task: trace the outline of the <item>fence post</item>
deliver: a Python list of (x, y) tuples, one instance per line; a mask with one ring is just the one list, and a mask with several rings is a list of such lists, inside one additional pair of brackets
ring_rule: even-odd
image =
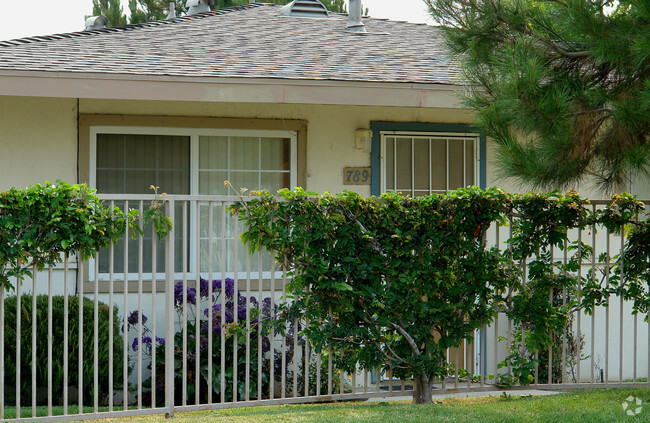
[[(174, 263), (174, 229), (173, 227), (167, 236), (166, 243), (165, 272), (165, 340), (165, 399), (166, 417), (170, 418), (174, 416), (174, 318), (173, 308), (174, 304), (174, 272), (175, 268)], [(174, 212), (175, 210), (174, 200), (170, 199), (167, 204), (167, 213), (175, 226)]]

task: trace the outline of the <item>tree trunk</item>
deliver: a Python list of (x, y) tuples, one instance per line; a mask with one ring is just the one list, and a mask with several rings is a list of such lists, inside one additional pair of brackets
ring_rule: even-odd
[(414, 379), (414, 383), (413, 404), (432, 404), (432, 393), (433, 383), (429, 382), (429, 378), (422, 376), (421, 377)]

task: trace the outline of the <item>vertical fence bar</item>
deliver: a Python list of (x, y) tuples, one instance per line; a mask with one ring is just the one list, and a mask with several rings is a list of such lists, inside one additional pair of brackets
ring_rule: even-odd
[(99, 408), (99, 380), (98, 376), (99, 370), (99, 361), (98, 357), (99, 353), (99, 302), (98, 300), (99, 294), (98, 286), (99, 288), (99, 253), (97, 253), (94, 262), (94, 291), (93, 314), (93, 364), (94, 368), (93, 377), (93, 409), (96, 414)]
[[(68, 357), (69, 349), (69, 337), (68, 333), (69, 329), (69, 291), (68, 287), (69, 265), (69, 258), (66, 253), (64, 260), (64, 307), (63, 330), (63, 357)], [(68, 415), (69, 385), (68, 381), (69, 369), (69, 360), (63, 359), (63, 415)]]
[[(128, 326), (128, 322), (127, 318), (128, 314), (128, 283), (129, 279), (128, 275), (129, 255), (129, 231), (128, 228), (124, 236), (123, 273), (123, 308), (122, 312), (123, 336), (123, 342), (122, 367), (123, 365), (122, 390), (123, 395), (122, 402), (122, 406), (124, 410), (128, 410)], [(129, 208), (129, 203), (127, 199), (124, 205), (124, 212), (128, 214)]]
[[(287, 369), (286, 362), (286, 346), (287, 338), (285, 332), (281, 339), (281, 360), (282, 358), (281, 367), (281, 397), (282, 399), (286, 398), (286, 373)], [(282, 296), (281, 300), (285, 305), (287, 301), (286, 290), (287, 278), (286, 269), (285, 265), (283, 269), (282, 288)], [(331, 373), (331, 361), (330, 362), (330, 375)], [(329, 359), (331, 360), (331, 354)], [(331, 388), (331, 382), (329, 387)]]
[[(109, 299), (109, 339), (108, 343), (109, 349), (108, 378), (108, 410), (113, 412), (114, 400), (114, 318), (115, 320), (114, 311), (114, 246), (115, 248), (114, 242), (111, 241), (109, 248)], [(110, 201), (110, 209), (114, 210), (114, 202)]]
[[(227, 268), (226, 253), (226, 205), (223, 201), (221, 204), (221, 254), (221, 269), (222, 281), (220, 298), (221, 300), (221, 317), (220, 321), (222, 325), (226, 322), (225, 312), (226, 304), (225, 298), (226, 296), (226, 272)], [(225, 338), (225, 328), (222, 327), (220, 331), (220, 384), (220, 403), (226, 403), (225, 392), (225, 371), (226, 367), (225, 362), (226, 349)]]
[[(251, 364), (250, 359), (251, 344), (250, 329), (251, 322), (250, 309), (251, 284), (250, 267), (250, 254), (247, 254), (246, 263), (246, 318), (245, 361), (245, 400), (250, 401), (250, 377), (251, 373), (250, 368)], [(237, 268), (239, 261), (238, 249), (236, 245), (233, 249), (233, 254), (235, 267), (234, 278), (234, 286), (236, 291), (238, 291), (239, 281)], [(234, 221), (234, 230), (233, 239), (237, 239), (239, 229), (238, 224), (239, 219), (235, 218)], [(261, 375), (261, 368), (257, 370)], [(259, 344), (257, 348), (261, 348)], [(261, 396), (256, 399), (261, 399)], [(237, 362), (235, 356), (235, 363)]]
[(151, 304), (152, 328), (151, 337), (152, 337), (151, 360), (151, 373), (150, 377), (151, 385), (151, 408), (156, 408), (157, 401), (156, 394), (158, 388), (156, 371), (157, 365), (157, 361), (156, 352), (158, 344), (157, 327), (157, 315), (156, 313), (157, 291), (157, 234), (154, 225), (152, 225), (151, 233), (152, 239), (152, 292), (151, 296), (152, 300)]
[[(328, 395), (332, 395), (333, 391), (333, 359), (332, 355), (333, 353), (331, 347), (328, 352), (328, 392), (327, 390)], [(379, 382), (380, 374), (378, 370), (377, 375), (377, 389), (379, 392), (380, 386), (380, 380)]]
[[(566, 324), (562, 331), (562, 350), (561, 367), (562, 371), (561, 376), (561, 383), (564, 384), (566, 383), (566, 365), (567, 335), (567, 326)], [(563, 263), (566, 268), (568, 261), (568, 242), (565, 237), (563, 252)], [(567, 303), (567, 298), (568, 292), (566, 288), (563, 288), (563, 293), (562, 301), (563, 307), (565, 310)], [(568, 236), (568, 230), (565, 230), (565, 236)]]
[[(548, 377), (548, 383), (550, 386), (553, 382), (553, 368), (552, 364), (553, 356), (553, 347), (552, 344), (549, 348), (548, 357), (548, 365), (547, 369)], [(551, 287), (549, 295), (549, 300), (552, 307), (553, 304), (554, 290)], [(553, 333), (551, 329), (549, 329), (549, 337), (552, 341), (553, 337)]]
[(22, 284), (21, 280), (17, 278), (16, 281), (16, 417), (18, 420), (21, 416), (21, 364), (21, 341), (22, 329), (21, 325), (22, 315), (22, 291), (21, 293)]
[[(577, 328), (576, 337), (575, 337), (578, 341), (578, 348), (576, 360), (577, 372), (577, 379), (576, 381), (579, 385), (581, 381), (581, 350), (580, 346), (581, 332), (581, 319), (582, 313), (581, 309), (576, 311), (577, 319)], [(578, 304), (581, 304), (582, 273), (583, 258), (582, 255), (582, 230), (580, 227), (578, 230), (578, 255), (579, 259), (578, 272), (578, 278), (577, 301)]]
[[(181, 329), (183, 334), (182, 345), (182, 398), (181, 403), (183, 406), (187, 405), (187, 399), (188, 359), (188, 343), (187, 306), (188, 294), (187, 271), (185, 263), (187, 257), (186, 238), (186, 213), (185, 202), (182, 202), (182, 209), (181, 216), (182, 220), (181, 239), (181, 244), (182, 261), (181, 265), (182, 269), (182, 316)], [(196, 301), (196, 292), (195, 294), (195, 303)], [(195, 389), (197, 384), (195, 383)]]
[[(293, 363), (293, 398), (297, 397), (297, 386), (298, 378), (297, 380), (298, 366), (298, 362), (297, 358), (298, 354), (297, 352), (298, 346), (298, 320), (294, 316), (293, 325), (293, 355), (292, 359)], [(341, 384), (341, 389), (343, 389), (343, 384)]]
[[(498, 340), (499, 334), (498, 330), (499, 320), (499, 314), (497, 311), (494, 321), (494, 332), (493, 357), (494, 379), (494, 385), (498, 384), (499, 375), (498, 370)], [(500, 240), (500, 225), (498, 222), (495, 226), (495, 244), (498, 250), (501, 251)], [(445, 379), (443, 376), (443, 390), (445, 387)]]
[[(262, 336), (260, 315), (258, 317), (257, 344), (257, 398), (258, 400), (262, 399), (262, 378), (263, 374), (262, 365)], [(257, 252), (258, 258), (258, 307), (260, 307), (263, 301), (263, 275), (262, 250)], [(247, 311), (250, 304), (250, 296), (247, 297)]]
[[(144, 237), (139, 235), (138, 240), (138, 336), (137, 367), (138, 367), (137, 382), (137, 407), (140, 411), (142, 408), (142, 384), (143, 380), (142, 351), (144, 347), (143, 336), (143, 305), (142, 301), (143, 291), (143, 275)], [(139, 201), (139, 215), (144, 216), (143, 200)], [(144, 231), (141, 219), (138, 223), (140, 231)]]
[[(213, 315), (213, 295), (214, 295), (212, 282), (213, 278), (213, 247), (214, 223), (213, 202), (209, 200), (208, 205), (208, 273), (210, 300), (208, 310), (208, 351), (210, 352), (208, 355), (208, 401), (210, 404), (214, 402), (213, 393), (213, 360), (212, 356), (213, 346), (213, 332), (214, 328)], [(222, 280), (222, 285), (225, 284), (225, 280)]]
[[(275, 366), (275, 346), (273, 329), (270, 329), (269, 338), (270, 345), (269, 370), (270, 373), (269, 378), (270, 383), (269, 388), (269, 399), (273, 399), (275, 394), (274, 390), (275, 380), (274, 368)], [(275, 307), (275, 284), (276, 280), (275, 275), (276, 269), (275, 254), (271, 252), (271, 277), (270, 290), (269, 313), (269, 317), (272, 323), (276, 318), (274, 307)]]
[[(507, 327), (508, 344), (511, 349), (513, 348), (513, 343), (514, 343), (513, 339), (512, 326), (512, 320), (506, 314), (508, 329)], [(513, 219), (511, 215), (508, 218), (509, 223), (508, 232), (508, 239), (512, 239), (513, 235)], [(508, 375), (512, 375), (512, 366), (510, 360), (508, 360), (507, 367)], [(513, 272), (514, 265), (512, 263), (510, 266), (510, 271)], [(510, 250), (512, 250), (512, 247), (509, 243), (508, 248)], [(526, 258), (523, 259), (526, 260)]]
[[(590, 319), (591, 327), (591, 383), (594, 384), (595, 382), (595, 320), (596, 315), (595, 302), (593, 300), (592, 305), (593, 312)], [(596, 272), (596, 257), (597, 253), (596, 246), (597, 248), (596, 237), (596, 232), (597, 228), (595, 222), (592, 227), (592, 253), (591, 274), (592, 278), (595, 278)], [(596, 214), (596, 205), (592, 205), (592, 214)]]
[[(553, 382), (553, 368), (552, 364), (553, 356), (553, 348), (552, 344), (549, 348), (548, 359), (548, 383), (550, 386)], [(552, 308), (554, 304), (554, 291), (552, 287), (549, 294), (549, 301)], [(550, 250), (550, 259), (551, 263), (554, 263), (554, 246), (549, 244)], [(549, 338), (553, 341), (553, 333), (551, 329), (549, 329)]]
[[(609, 382), (609, 337), (610, 315), (609, 300), (606, 306), (606, 330), (605, 353), (605, 383), (608, 384)], [(610, 287), (609, 286), (610, 270), (610, 232), (607, 228), (606, 235), (606, 286)]]
[(83, 379), (83, 339), (84, 329), (83, 318), (84, 312), (83, 307), (84, 303), (83, 282), (83, 263), (80, 255), (77, 253), (77, 265), (78, 269), (77, 274), (77, 283), (79, 307), (78, 308), (78, 316), (79, 320), (78, 325), (78, 408), (78, 414), (84, 414), (83, 405), (84, 394)]
[[(173, 316), (174, 304), (174, 273), (175, 269), (174, 262), (174, 237), (174, 226), (170, 231), (166, 242), (165, 261), (165, 344), (165, 405), (167, 418), (173, 417), (174, 413), (174, 320)], [(174, 199), (168, 200), (168, 215), (172, 222), (175, 222), (175, 208)]]
[(32, 281), (32, 317), (31, 322), (32, 330), (31, 332), (32, 338), (31, 375), (31, 386), (32, 390), (31, 394), (32, 410), (32, 417), (36, 417), (36, 396), (37, 386), (36, 373), (37, 351), (37, 333), (36, 329), (38, 324), (37, 319), (37, 268), (35, 264), (32, 270), (33, 274)]
[[(458, 390), (459, 384), (459, 376), (460, 356), (460, 346), (459, 346), (455, 348), (455, 364), (454, 369), (455, 367), (454, 376), (454, 388)], [(392, 384), (392, 376), (391, 378), (391, 386)]]
[[(305, 397), (309, 396), (309, 370), (310, 358), (309, 339), (305, 334), (304, 347), (305, 345), (304, 358), (304, 395)], [(354, 392), (356, 369), (353, 375), (353, 383), (352, 381), (353, 388), (353, 392)], [(308, 318), (305, 323), (308, 328), (309, 322)], [(307, 293), (309, 296), (309, 285), (307, 288)]]
[[(197, 214), (196, 215), (196, 256), (195, 283), (196, 299), (195, 304), (195, 353), (195, 367), (194, 371), (196, 383), (195, 396), (195, 404), (200, 404), (200, 389), (199, 389), (201, 378), (200, 365), (201, 347), (203, 340), (201, 333), (201, 301), (202, 293), (200, 269), (200, 216), (199, 214), (200, 206), (197, 200), (195, 204)], [(210, 391), (212, 387), (207, 385), (205, 390)], [(207, 281), (207, 286), (211, 286), (211, 281)], [(185, 262), (187, 267), (189, 265), (189, 259)], [(188, 225), (186, 221), (184, 224), (184, 229)], [(211, 355), (209, 349), (206, 354)], [(186, 200), (183, 204), (187, 204)], [(188, 243), (189, 239), (185, 242)]]
[[(318, 396), (320, 395), (320, 391), (319, 387), (320, 383), (320, 354), (317, 358), (317, 391), (316, 395)], [(363, 378), (363, 392), (366, 393), (368, 392), (368, 373), (367, 369), (364, 369)]]
[(638, 319), (638, 314), (634, 314), (634, 339), (633, 341), (634, 345), (633, 372), (633, 383), (637, 383), (637, 373), (638, 351)]
[[(619, 325), (619, 382), (623, 383), (623, 356), (624, 352), (623, 343), (623, 333), (624, 305), (624, 301), (623, 296), (620, 296)], [(620, 277), (619, 286), (625, 286), (625, 279), (623, 260), (623, 254), (625, 245), (625, 225), (621, 225), (621, 231), (620, 238), (621, 236), (620, 253), (620, 259), (621, 261), (620, 266), (621, 272)]]

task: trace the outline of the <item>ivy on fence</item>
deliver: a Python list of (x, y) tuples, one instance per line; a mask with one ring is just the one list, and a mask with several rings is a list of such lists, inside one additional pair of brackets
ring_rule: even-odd
[[(443, 195), (412, 198), (393, 193), (366, 199), (350, 192), (320, 195), (299, 189), (280, 191), (279, 198), (264, 192), (250, 202), (241, 201), (231, 207), (248, 226), (242, 238), (252, 251), (264, 248), (276, 252), (277, 261), (294, 273), (289, 289), (293, 300), (282, 307), (285, 323), (299, 317), (307, 324), (304, 332), (319, 351), (332, 347), (339, 366), (353, 372), (358, 364), (367, 369), (381, 367), (399, 377), (413, 378), (415, 385), (414, 401), (430, 403), (432, 384), (450, 373), (445, 350), (471, 340), (475, 330), (491, 322), (498, 312), (504, 312), (514, 322), (519, 348), (512, 348), (506, 363), (513, 367), (514, 383), (531, 383), (536, 366), (543, 366), (538, 356), (553, 347), (557, 335), (567, 331), (572, 313), (581, 309), (590, 314), (596, 305), (606, 303), (610, 295), (620, 295), (634, 303), (634, 312), (648, 312), (650, 229), (641, 219), (645, 206), (628, 194), (617, 196), (605, 210), (592, 209), (588, 200), (580, 198), (576, 192), (540, 194), (511, 195), (495, 188), (483, 191), (473, 186)], [(590, 246), (568, 236), (573, 230), (597, 230), (597, 225), (612, 231), (629, 231), (624, 252), (618, 257), (599, 257), (611, 265), (596, 272), (578, 272), (578, 268), (594, 254)], [(496, 224), (511, 226), (512, 235), (504, 248), (486, 246), (486, 230)], [(579, 352), (580, 336), (570, 342)], [(566, 257), (555, 252), (567, 250)]]

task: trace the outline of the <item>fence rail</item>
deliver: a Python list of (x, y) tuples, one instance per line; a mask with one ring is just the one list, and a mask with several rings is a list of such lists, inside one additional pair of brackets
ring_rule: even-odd
[[(308, 340), (300, 335), (301, 323), (295, 320), (284, 336), (264, 327), (277, 317), (277, 306), (287, 300), (287, 271), (279, 268), (269, 253), (248, 254), (239, 241), (242, 225), (226, 209), (238, 197), (168, 196), (167, 212), (175, 224), (171, 235), (159, 241), (154, 232), (133, 240), (126, 237), (86, 263), (68, 256), (61, 265), (36, 273), (32, 279), (15, 284), (15, 292), (0, 292), (0, 358), (0, 418), (4, 421), (62, 421), (257, 405), (284, 404), (404, 395), (413, 389), (409, 381), (393, 379), (390, 372), (360, 370), (349, 375), (334, 368), (331, 352), (315, 353)], [(622, 300), (597, 308), (592, 317), (577, 310), (565, 333), (558, 337), (560, 356), (548, 351), (544, 366), (536, 366), (533, 388), (562, 389), (647, 385), (650, 375), (650, 326)], [(499, 368), (509, 349), (519, 348), (514, 340), (520, 333), (503, 313), (491, 325), (476, 332), (473, 340), (447, 352), (448, 362), (454, 365), (454, 374), (438, 383), (436, 390), (491, 390), (506, 384), (511, 368)], [(614, 256), (624, 243), (624, 237), (595, 228), (570, 235), (591, 245), (595, 251)], [(151, 197), (128, 195), (101, 195), (108, 206), (144, 211)], [(487, 241), (504, 249), (509, 227), (493, 227)], [(580, 266), (579, 273), (599, 269), (608, 278), (610, 262), (599, 263), (595, 259)], [(566, 247), (553, 253), (566, 263), (568, 251)], [(608, 204), (604, 201), (592, 201), (593, 209)], [(558, 293), (558, 301), (568, 301), (567, 293)]]

